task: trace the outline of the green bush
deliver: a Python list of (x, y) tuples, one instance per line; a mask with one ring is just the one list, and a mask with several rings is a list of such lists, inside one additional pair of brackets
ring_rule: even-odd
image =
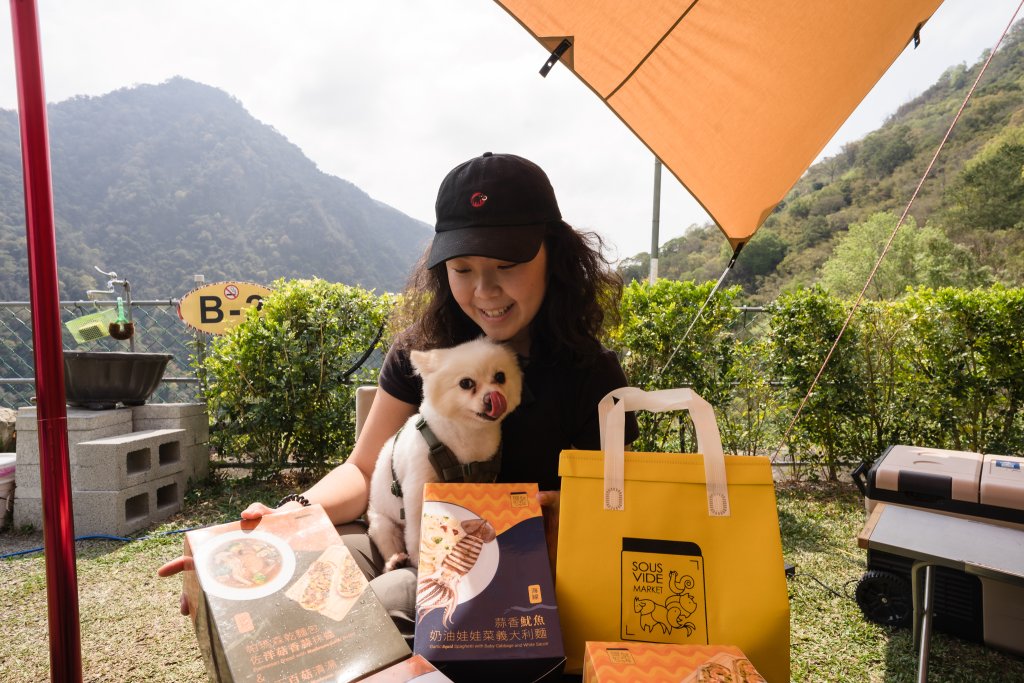
[[(794, 462), (819, 466), (829, 479), (836, 477), (840, 468), (859, 461), (871, 462), (889, 445), (901, 443), (937, 448), (1008, 454), (1024, 453), (1024, 326), (1024, 290), (995, 287), (971, 290), (918, 288), (897, 302), (863, 302), (794, 424), (787, 447)], [(849, 304), (817, 288), (792, 292), (779, 298), (772, 306), (770, 345), (773, 356), (773, 376), (781, 381), (782, 420), (789, 425), (849, 311)]]
[(766, 336), (738, 341), (733, 350), (733, 361), (725, 377), (729, 391), (722, 404), (715, 406), (718, 423), (725, 452), (740, 455), (759, 455), (774, 447), (779, 441), (781, 428), (785, 428), (785, 424), (780, 424), (780, 393), (773, 384), (770, 362), (771, 356), (769, 341)]
[(971, 290), (948, 288), (934, 290), (921, 288), (911, 293), (905, 301), (915, 346), (907, 360), (919, 382), (918, 391), (923, 398), (921, 405), (928, 408), (932, 429), (927, 435), (936, 447), (1008, 454), (1024, 451), (1024, 326), (1024, 290), (995, 287)]
[[(848, 306), (818, 287), (790, 292), (779, 297), (771, 306), (770, 335), (773, 375), (784, 383), (781, 389), (781, 417), (792, 426), (787, 445), (792, 460), (797, 464), (822, 466), (830, 480), (836, 479), (841, 462), (852, 458), (850, 437), (858, 420), (861, 407), (854, 350), (859, 332), (856, 328), (847, 329), (840, 343), (833, 352), (826, 370), (805, 402), (804, 398), (834, 342), (848, 313)], [(796, 422), (791, 421), (799, 409), (800, 414)]]
[(344, 460), (354, 443), (354, 392), (357, 385), (375, 382), (377, 369), (364, 367), (352, 376), (345, 375), (371, 345), (384, 324), (393, 303), (389, 296), (381, 297), (362, 289), (316, 279), (275, 282), (259, 313), (252, 309), (244, 321), (213, 342), (201, 369), (205, 377), (207, 402), (216, 426), (210, 440), (221, 454), (252, 464), (254, 477), (268, 477), (287, 467), (298, 467), (304, 474), (319, 475)]
[[(653, 284), (635, 281), (625, 288), (620, 307), (620, 323), (610, 334), (610, 343), (619, 354), (630, 385), (650, 390), (689, 386), (715, 406), (727, 402), (730, 393), (727, 374), (733, 363), (735, 340), (728, 330), (738, 316), (734, 303), (741, 290), (735, 287), (720, 291), (709, 302), (699, 321), (693, 323), (699, 309), (710, 293), (713, 283), (696, 284), (692, 282), (662, 279)], [(661, 451), (668, 450), (692, 450), (694, 442), (688, 420), (680, 420), (680, 415), (639, 413), (641, 436), (632, 446), (637, 450)], [(693, 329), (683, 338), (692, 323)]]
[[(896, 301), (863, 301), (796, 421), (792, 421), (848, 313), (850, 304), (818, 287), (782, 294), (751, 331), (735, 304), (741, 290), (736, 286), (716, 293), (691, 331), (686, 333), (714, 284), (660, 279), (654, 286), (636, 280), (624, 289), (619, 325), (610, 331), (608, 345), (619, 354), (630, 385), (650, 390), (690, 386), (715, 407), (725, 450), (729, 453), (771, 455), (786, 450), (798, 476), (833, 478), (856, 463), (873, 461), (888, 446), (896, 443), (1004, 454), (1024, 454), (1024, 289), (915, 289)], [(252, 463), (255, 477), (268, 477), (288, 466), (316, 476), (343, 460), (353, 445), (355, 386), (376, 381), (377, 368), (364, 368), (351, 378), (345, 375), (380, 331), (395, 301), (357, 288), (316, 281), (277, 281), (259, 316), (254, 311), (230, 333), (214, 340), (199, 371), (216, 426), (210, 441), (226, 456)], [(642, 434), (632, 447), (650, 451), (693, 451), (696, 447), (690, 422), (683, 414), (638, 414)]]
[(864, 301), (850, 323), (856, 331), (850, 351), (857, 404), (850, 418), (852, 423), (849, 435), (848, 460), (871, 462), (888, 446), (895, 443), (922, 443), (930, 429), (931, 422), (910, 360), (915, 351), (907, 307), (901, 302)]

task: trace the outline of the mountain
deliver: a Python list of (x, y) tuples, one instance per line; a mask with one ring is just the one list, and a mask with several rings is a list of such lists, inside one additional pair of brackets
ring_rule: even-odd
[[(962, 64), (951, 67), (920, 96), (902, 106), (877, 130), (844, 146), (840, 152), (811, 166), (743, 250), (725, 284), (742, 284), (750, 302), (765, 302), (788, 288), (818, 282), (821, 267), (853, 224), (859, 224), (880, 211), (901, 215), (988, 54), (971, 67)], [(916, 225), (937, 227), (972, 264), (963, 271), (984, 273), (984, 280), (1017, 286), (1024, 283), (1024, 200), (1024, 23), (1016, 24), (994, 57), (910, 211)], [(717, 280), (732, 253), (716, 225), (691, 226), (682, 236), (667, 242), (659, 250), (659, 276), (672, 279)], [(643, 252), (623, 261), (619, 268), (627, 280), (647, 277), (650, 255)]]
[[(178, 297), (193, 287), (193, 274), (202, 273), (208, 282), (234, 278), (266, 284), (277, 278), (316, 277), (382, 291), (398, 291), (431, 236), (430, 227), (372, 198), (350, 182), (323, 173), (278, 131), (252, 117), (237, 100), (220, 90), (179, 77), (160, 84), (126, 88), (98, 97), (77, 97), (48, 107), (59, 273), (62, 299), (84, 299), (86, 289), (102, 287), (103, 279), (92, 267), (99, 266), (130, 279), (135, 299)], [(23, 196), (18, 118), (15, 112), (0, 109), (0, 300), (28, 298)]]

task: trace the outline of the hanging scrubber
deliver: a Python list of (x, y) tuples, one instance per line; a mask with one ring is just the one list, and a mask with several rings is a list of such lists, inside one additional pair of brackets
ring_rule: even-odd
[(129, 322), (125, 314), (123, 299), (119, 296), (117, 299), (117, 319), (109, 324), (108, 330), (111, 337), (120, 340), (128, 340), (134, 335), (134, 324)]

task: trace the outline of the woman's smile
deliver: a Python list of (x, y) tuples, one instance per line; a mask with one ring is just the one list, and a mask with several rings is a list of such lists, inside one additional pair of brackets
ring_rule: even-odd
[(481, 313), (486, 317), (493, 320), (500, 318), (507, 314), (515, 304), (510, 304), (499, 309), (480, 309)]

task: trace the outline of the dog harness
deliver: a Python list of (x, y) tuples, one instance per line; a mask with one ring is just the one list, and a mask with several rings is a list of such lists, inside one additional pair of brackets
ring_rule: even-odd
[(452, 482), (492, 483), (496, 481), (501, 469), (501, 446), (500, 442), (496, 452), (491, 458), (485, 461), (470, 462), (466, 464), (460, 463), (450, 449), (440, 441), (427, 424), (424, 418), (420, 416), (416, 424), (416, 428), (429, 446), (429, 459), (441, 481)]
[[(429, 451), (429, 460), (441, 482), (449, 482), (494, 483), (500, 473), (502, 448), (500, 442), (496, 452), (489, 460), (461, 464), (450, 449), (431, 430), (423, 417), (419, 416), (415, 426), (427, 444)], [(403, 497), (403, 493), (394, 468), (394, 451), (404, 425), (394, 438), (391, 462), (392, 481), (391, 486), (391, 493), (397, 497)], [(404, 506), (401, 512), (401, 519), (405, 518)]]

